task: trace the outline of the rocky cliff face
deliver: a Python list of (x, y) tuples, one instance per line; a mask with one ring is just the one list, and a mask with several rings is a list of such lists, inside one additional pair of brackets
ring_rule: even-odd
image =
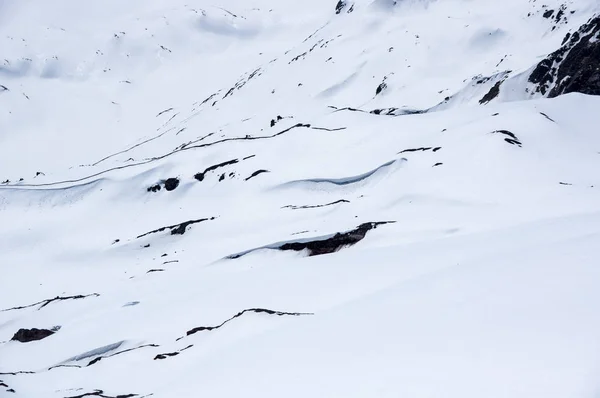
[(600, 16), (595, 16), (573, 33), (568, 33), (564, 39), (562, 46), (538, 64), (530, 76), (528, 81), (536, 86), (534, 91), (550, 98), (556, 97), (560, 95), (575, 92), (592, 95), (600, 95)]

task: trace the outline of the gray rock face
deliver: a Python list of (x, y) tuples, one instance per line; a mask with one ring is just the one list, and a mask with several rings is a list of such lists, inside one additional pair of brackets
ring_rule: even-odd
[(592, 95), (600, 95), (600, 16), (597, 15), (579, 28), (577, 32), (567, 35), (563, 41), (562, 47), (540, 62), (529, 77), (529, 82), (536, 84), (535, 92), (551, 98), (564, 94), (575, 92)]

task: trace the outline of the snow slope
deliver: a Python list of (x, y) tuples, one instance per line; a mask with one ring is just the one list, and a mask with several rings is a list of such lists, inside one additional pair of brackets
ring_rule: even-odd
[[(228, 0), (100, 2), (0, 0), (0, 277), (0, 396), (31, 397), (189, 397), (209, 394), (220, 397), (597, 397), (600, 393), (600, 294), (598, 290), (600, 233), (600, 97), (573, 92), (553, 98), (537, 90), (531, 76), (538, 65), (600, 12), (596, 0), (547, 1), (389, 0), (320, 1)], [(55, 332), (43, 339), (24, 343), (12, 340), (17, 330), (34, 328)], [(599, 39), (594, 33), (587, 39), (591, 49)], [(585, 68), (600, 68), (588, 59)]]

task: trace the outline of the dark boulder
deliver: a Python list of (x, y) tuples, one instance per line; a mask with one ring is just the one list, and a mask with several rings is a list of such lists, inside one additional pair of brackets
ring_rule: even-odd
[(38, 329), (34, 328), (32, 329), (21, 329), (15, 333), (11, 341), (18, 341), (22, 343), (25, 343), (33, 341), (41, 340), (55, 333), (54, 331), (45, 329)]
[(176, 189), (178, 187), (180, 182), (178, 178), (168, 178), (164, 183), (165, 189), (168, 191), (172, 191)]
[(500, 87), (503, 82), (504, 81), (498, 81), (490, 90), (479, 102), (482, 105), (487, 104), (498, 96), (500, 92)]

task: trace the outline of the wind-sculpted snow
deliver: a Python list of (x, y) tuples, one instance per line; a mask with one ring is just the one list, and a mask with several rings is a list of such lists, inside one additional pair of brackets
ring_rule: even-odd
[(319, 237), (308, 238), (292, 241), (280, 242), (249, 250), (231, 255), (226, 258), (231, 259), (237, 259), (256, 251), (267, 249), (285, 251), (295, 251), (299, 252), (304, 251), (310, 256), (320, 255), (334, 253), (343, 248), (354, 245), (364, 239), (368, 231), (376, 228), (380, 225), (388, 224), (393, 222), (388, 221), (384, 222), (375, 222), (365, 223), (352, 230)]
[(66, 363), (72, 362), (76, 362), (93, 357), (97, 357), (115, 350), (122, 346), (125, 341), (120, 341), (115, 343), (94, 349), (81, 354), (75, 356), (64, 361)]
[(343, 186), (355, 184), (360, 182), (364, 182), (372, 177), (383, 176), (394, 168), (400, 167), (402, 163), (407, 161), (406, 157), (401, 159), (390, 161), (372, 170), (362, 174), (354, 176), (341, 178), (318, 178), (292, 181), (283, 185), (283, 187), (293, 187), (297, 186), (302, 187), (304, 186), (309, 187), (313, 185), (326, 185)]
[(599, 3), (595, 0), (478, 1), (456, 0), (239, 0), (17, 1), (0, 1), (0, 370), (0, 396), (54, 398), (299, 397), (596, 398), (600, 339), (599, 255), (600, 239), (600, 122), (597, 67)]

